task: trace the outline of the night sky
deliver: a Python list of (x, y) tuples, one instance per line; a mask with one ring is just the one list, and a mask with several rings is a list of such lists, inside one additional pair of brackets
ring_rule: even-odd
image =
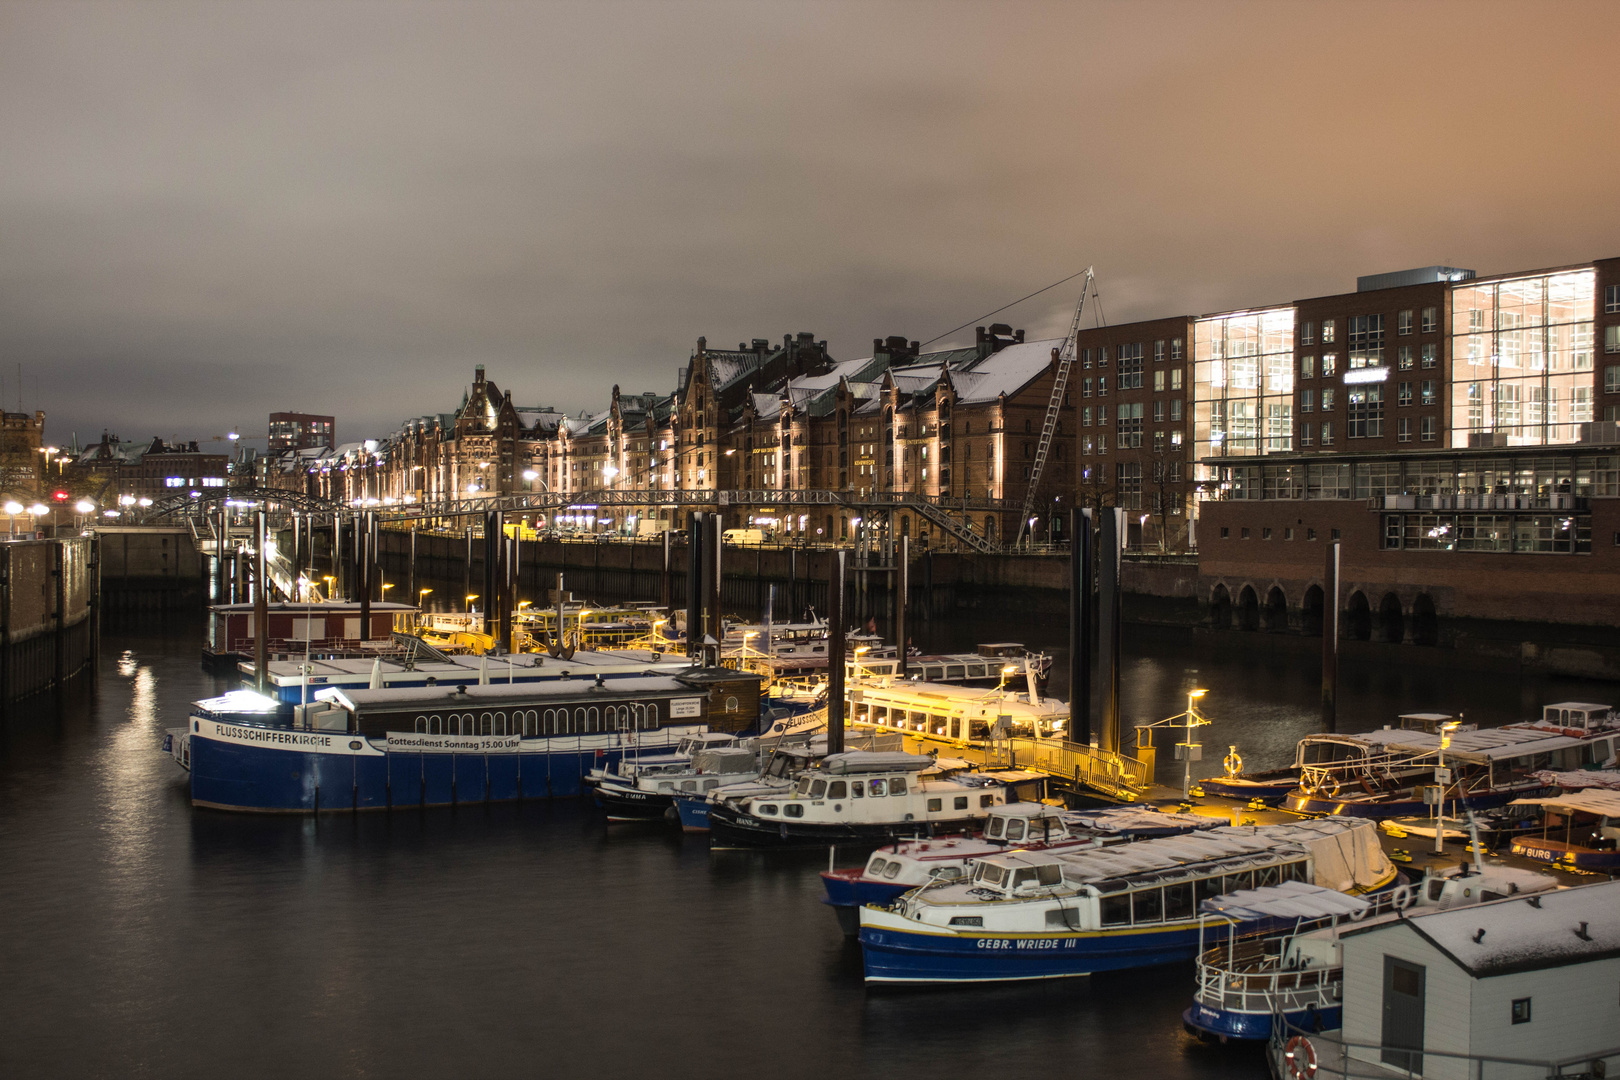
[[(454, 408), (477, 362), (522, 404), (600, 410), (610, 389), (668, 391), (699, 334), (716, 346), (810, 330), (841, 358), (869, 355), (873, 336), (928, 338), (1093, 263), (1109, 321), (1221, 310), (1354, 289), (1355, 276), (1443, 262), (1492, 274), (1620, 255), (1613, 47), (1620, 39), (1620, 3), (1064, 4), (601, 3), (49, 3), (0, 3), (0, 400), (27, 408), (48, 410), (47, 438), (207, 438), (233, 428), (261, 437), (270, 410), (334, 412), (341, 440), (384, 435), (406, 417)], [(1064, 331), (1076, 296), (1070, 284), (999, 317), (1040, 336)]]

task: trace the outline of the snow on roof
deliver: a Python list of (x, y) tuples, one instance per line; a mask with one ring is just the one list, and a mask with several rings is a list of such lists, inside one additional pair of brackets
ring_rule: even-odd
[(1607, 882), (1533, 895), (1528, 898), (1515, 897), (1447, 911), (1412, 915), (1403, 920), (1347, 932), (1345, 938), (1388, 931), (1392, 926), (1407, 925), (1475, 977), (1493, 976), (1605, 959), (1620, 955), (1620, 882)]
[(1620, 790), (1608, 790), (1601, 788), (1589, 788), (1583, 790), (1568, 792), (1559, 796), (1540, 798), (1529, 798), (1514, 800), (1513, 805), (1535, 805), (1559, 811), (1595, 814), (1620, 819)]
[(1256, 889), (1238, 890), (1223, 896), (1205, 899), (1200, 906), (1201, 911), (1222, 914), (1237, 920), (1250, 920), (1273, 917), (1314, 919), (1366, 911), (1371, 906), (1367, 900), (1331, 889), (1296, 881), (1291, 881)]
[(1015, 343), (992, 354), (970, 368), (972, 379), (957, 379), (958, 397), (960, 401), (985, 401), (994, 399), (1003, 393), (1011, 395), (1041, 375), (1050, 366), (1052, 349), (1063, 346), (1062, 338), (1038, 341)]
[[(469, 671), (467, 684), (379, 689), (343, 689), (341, 699), (357, 709), (391, 710), (405, 708), (450, 707), (477, 701), (492, 704), (532, 698), (575, 697), (591, 694), (618, 697), (651, 694), (684, 693), (698, 696), (703, 692), (673, 676), (656, 676), (617, 678), (598, 686), (590, 677), (540, 682), (476, 684), (477, 671)], [(498, 667), (491, 665), (490, 678), (497, 677)]]

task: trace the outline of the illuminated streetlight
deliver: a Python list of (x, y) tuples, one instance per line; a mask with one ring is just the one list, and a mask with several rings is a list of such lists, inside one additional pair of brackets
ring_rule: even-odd
[(466, 612), (471, 613), (472, 611), (472, 602), (479, 598), (479, 594), (467, 594), (465, 598)]

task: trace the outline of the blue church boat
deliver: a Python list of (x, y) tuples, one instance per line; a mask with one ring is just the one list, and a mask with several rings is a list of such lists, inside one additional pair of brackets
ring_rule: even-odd
[(589, 773), (643, 753), (667, 752), (683, 738), (713, 729), (739, 732), (758, 722), (760, 677), (723, 668), (695, 668), (676, 676), (478, 685), (470, 683), (373, 690), (326, 689), (313, 704), (288, 710), (277, 700), (245, 690), (195, 703), (186, 728), (170, 731), (164, 746), (189, 773), (191, 800), (197, 806), (243, 811), (309, 813), (338, 810), (371, 810), (581, 795)]

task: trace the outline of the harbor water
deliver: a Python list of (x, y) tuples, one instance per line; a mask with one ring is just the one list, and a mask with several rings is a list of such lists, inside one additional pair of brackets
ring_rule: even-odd
[[(1056, 1075), (1262, 1078), (1266, 1064), (1257, 1048), (1199, 1044), (1180, 1029), (1193, 986), (1191, 964), (1033, 985), (903, 992), (865, 991), (858, 952), (819, 901), (826, 854), (709, 853), (707, 842), (658, 825), (610, 827), (594, 807), (577, 801), (306, 818), (226, 814), (190, 808), (183, 775), (159, 748), (163, 728), (183, 722), (188, 702), (228, 687), (199, 668), (200, 621), (105, 630), (99, 677), (11, 708), (0, 729), (0, 1075), (17, 1077), (556, 1076), (614, 1077)], [(1316, 729), (1318, 680), (1313, 662), (1229, 642), (1215, 649), (1187, 635), (1129, 631), (1122, 683), (1126, 726), (1179, 712), (1191, 687), (1207, 688), (1204, 775), (1237, 742), (1251, 769), (1285, 765), (1298, 738)], [(1347, 665), (1340, 680), (1340, 730), (1372, 729), (1404, 711), (1461, 711), (1484, 726), (1533, 715), (1545, 701), (1614, 699), (1614, 685), (1461, 673), (1397, 662), (1362, 669)], [(937, 650), (1007, 639), (1060, 651), (1062, 621), (972, 618), (918, 626), (917, 644)], [(1160, 780), (1180, 771), (1161, 736)], [(1063, 696), (1061, 655), (1052, 691)]]

